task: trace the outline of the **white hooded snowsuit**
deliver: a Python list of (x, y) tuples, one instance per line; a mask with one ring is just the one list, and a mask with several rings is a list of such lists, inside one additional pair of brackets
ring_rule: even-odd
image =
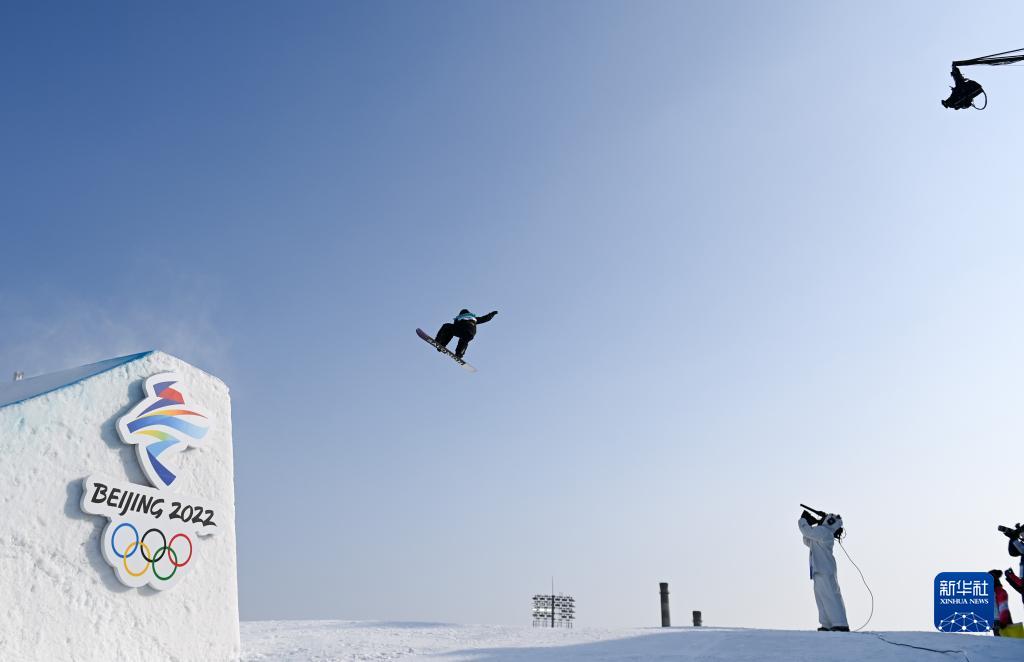
[(814, 593), (821, 626), (827, 629), (843, 626), (848, 627), (848, 623), (845, 606), (837, 579), (837, 567), (833, 552), (835, 531), (843, 526), (841, 518), (835, 517), (831, 525), (826, 522), (814, 527), (801, 517), (797, 523), (803, 536), (803, 543), (810, 548), (810, 572), (814, 585)]

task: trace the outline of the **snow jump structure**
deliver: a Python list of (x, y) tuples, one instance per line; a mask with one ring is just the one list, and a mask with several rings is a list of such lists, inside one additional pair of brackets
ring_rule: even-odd
[(0, 505), (0, 658), (12, 660), (234, 660), (240, 657), (230, 402), (228, 388), (220, 380), (172, 356), (159, 352), (145, 352), (0, 386)]

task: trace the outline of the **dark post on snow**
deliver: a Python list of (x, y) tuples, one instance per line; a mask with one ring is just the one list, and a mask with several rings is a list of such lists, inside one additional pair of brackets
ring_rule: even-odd
[(693, 627), (702, 627), (702, 614), (700, 610), (695, 610), (692, 612), (693, 622)]
[(669, 599), (668, 582), (663, 582), (659, 584), (660, 588), (661, 620), (661, 627), (670, 627), (670, 616)]

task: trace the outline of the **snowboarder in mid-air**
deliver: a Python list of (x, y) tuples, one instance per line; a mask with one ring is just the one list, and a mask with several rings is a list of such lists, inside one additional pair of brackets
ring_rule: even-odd
[(470, 342), (474, 338), (477, 325), (490, 321), (498, 312), (496, 310), (478, 317), (467, 309), (462, 309), (452, 322), (443, 324), (437, 333), (434, 339), (439, 351), (447, 346), (454, 336), (460, 338), (454, 354), (458, 360), (463, 358)]
[[(436, 348), (440, 352), (452, 358), (463, 368), (469, 372), (476, 372), (476, 368), (468, 364), (463, 357), (468, 347), (469, 342), (474, 338), (477, 324), (489, 322), (499, 311), (493, 311), (485, 315), (477, 316), (466, 309), (462, 309), (459, 314), (452, 322), (443, 324), (437, 333), (436, 338), (432, 338), (421, 329), (417, 328), (416, 332), (419, 337)], [(451, 352), (447, 347), (453, 337), (459, 337), (455, 353)]]

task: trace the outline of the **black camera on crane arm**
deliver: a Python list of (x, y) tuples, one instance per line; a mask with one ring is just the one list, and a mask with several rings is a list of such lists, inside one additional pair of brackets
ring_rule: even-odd
[[(1007, 65), (1024, 61), (1024, 49), (1017, 49), (965, 60), (952, 61), (951, 75), (955, 83), (947, 99), (940, 101), (943, 107), (958, 110), (972, 108), (981, 110), (987, 107), (987, 95), (980, 83), (965, 77), (960, 71), (960, 67), (977, 65)], [(978, 97), (982, 98), (982, 107), (974, 104)]]

